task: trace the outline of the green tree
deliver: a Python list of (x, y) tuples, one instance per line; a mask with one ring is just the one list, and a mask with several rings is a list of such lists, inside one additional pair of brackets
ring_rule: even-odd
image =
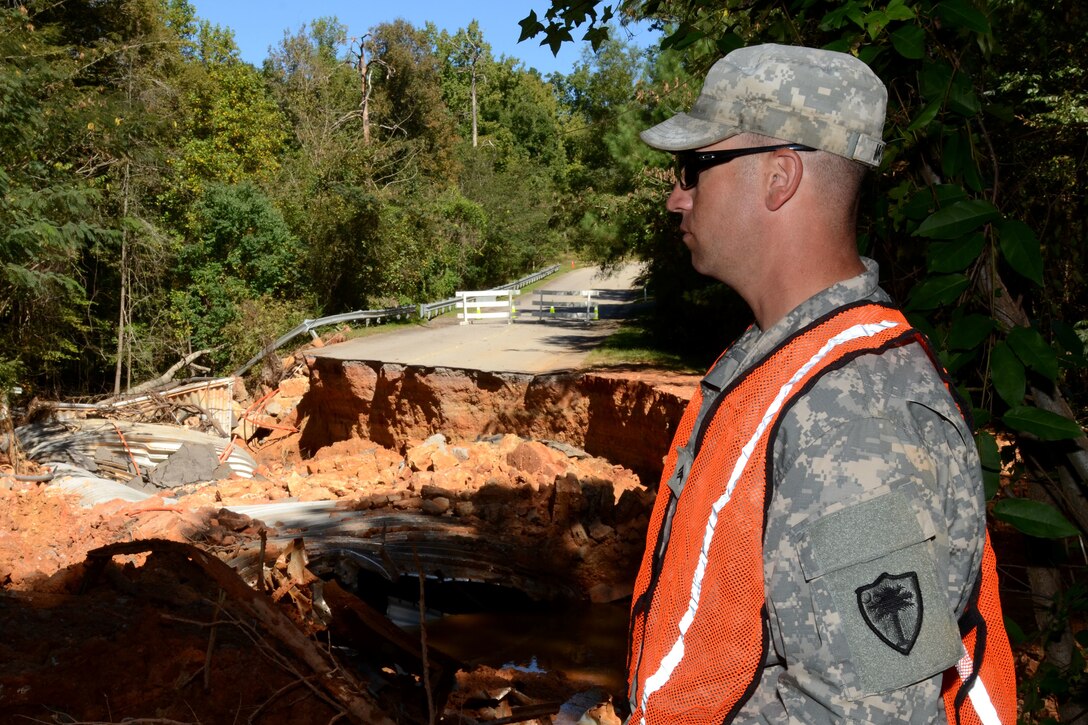
[(509, 160), (505, 163), (532, 164), (548, 171), (557, 182), (562, 180), (567, 174), (568, 155), (564, 143), (564, 137), (567, 131), (563, 124), (564, 108), (553, 84), (543, 80), (536, 71), (526, 70), (508, 58), (495, 67), (494, 89), (498, 96), (488, 104), (484, 116), (491, 129), (484, 141), (504, 151)]
[(103, 168), (93, 149), (99, 148), (94, 137), (104, 120), (101, 110), (106, 103), (95, 86), (85, 84), (97, 59), (71, 43), (74, 35), (64, 16), (22, 6), (0, 9), (0, 172), (0, 346), (0, 365), (10, 371), (18, 368), (25, 375), (24, 386), (37, 392), (59, 388), (64, 371), (80, 357), (83, 341), (96, 325), (89, 308), (84, 261), (87, 251), (114, 238), (117, 231), (99, 223), (97, 210), (103, 194), (93, 179)]
[(381, 63), (373, 78), (375, 86), (372, 116), (381, 130), (382, 142), (394, 151), (378, 183), (416, 183), (425, 179), (433, 183), (452, 180), (456, 174), (456, 148), (457, 137), (453, 117), (443, 101), (441, 80), (442, 72), (440, 60), (435, 53), (436, 33), (433, 28), (420, 30), (401, 20), (377, 25), (370, 33), (370, 44), (374, 58)]
[(114, 394), (121, 391), (122, 383), (152, 375), (177, 353), (169, 345), (170, 339), (155, 322), (162, 301), (175, 238), (161, 223), (158, 198), (167, 187), (166, 153), (174, 133), (169, 119), (175, 117), (179, 99), (174, 81), (184, 71), (185, 55), (196, 29), (193, 9), (183, 0), (164, 2), (132, 2), (110, 19), (116, 25), (106, 34), (103, 20), (97, 23), (110, 40), (99, 42), (94, 52), (109, 59), (95, 79), (106, 90), (96, 111), (99, 118), (88, 151), (100, 161), (88, 174), (102, 193), (98, 214), (103, 222), (118, 231), (104, 243), (92, 246), (86, 259), (95, 332), (82, 346), (81, 368), (96, 376), (105, 362), (114, 363)]
[(466, 272), (467, 277), (478, 287), (500, 284), (549, 263), (566, 244), (556, 225), (562, 198), (549, 170), (533, 163), (505, 163), (498, 150), (486, 147), (466, 161), (462, 185), (464, 195), (482, 209), (486, 219), (477, 247), (474, 268)]
[[(286, 35), (260, 72), (241, 61), (231, 31), (201, 20), (187, 0), (130, 0), (58, 3), (34, 0), (23, 9), (4, 7), (0, 123), (0, 255), (0, 334), (5, 382), (19, 369), (36, 390), (103, 392), (156, 372), (194, 348), (212, 347), (219, 367), (251, 351), (253, 335), (297, 314), (375, 306), (445, 295), (468, 283), (495, 284), (541, 263), (563, 243), (561, 188), (567, 172), (562, 111), (552, 85), (510, 59), (495, 60), (477, 24), (452, 37), (402, 22), (379, 25), (357, 38), (333, 18), (322, 18)], [(477, 149), (472, 148), (472, 75), (476, 80)]]
[[(174, 188), (168, 196), (170, 209), (183, 215), (189, 204), (200, 197), (208, 182), (237, 183), (249, 180), (261, 184), (269, 184), (276, 176), (287, 139), (287, 122), (260, 75), (253, 67), (236, 59), (236, 49), (230, 36), (205, 24), (201, 25), (200, 42), (203, 54), (210, 54), (210, 58), (191, 64), (184, 82), (186, 95), (181, 103), (179, 129), (181, 140), (169, 161), (174, 170)], [(216, 36), (214, 42), (208, 41), (208, 34)]]
[(295, 137), (294, 146), (308, 153), (333, 154), (332, 146), (348, 142), (358, 134), (358, 127), (351, 124), (358, 106), (359, 80), (356, 72), (344, 62), (348, 39), (347, 28), (334, 18), (321, 18), (293, 33), (285, 32), (282, 42), (273, 49), (264, 64), (264, 74), (280, 107), (286, 112)]
[[(372, 289), (373, 261), (369, 256), (383, 203), (371, 178), (389, 156), (388, 149), (368, 143), (362, 131), (361, 80), (358, 68), (346, 63), (349, 44), (346, 28), (333, 18), (324, 18), (285, 36), (266, 61), (264, 71), (273, 93), (290, 120), (294, 138), (272, 192), (288, 223), (306, 246), (306, 278), (321, 310), (341, 310), (365, 307)], [(351, 47), (362, 53), (357, 40)]]
[(566, 107), (570, 109), (572, 116), (567, 138), (571, 153), (594, 178), (574, 182), (612, 191), (630, 187), (630, 177), (648, 155), (633, 142), (627, 149), (635, 151), (636, 157), (627, 162), (620, 154), (613, 156), (608, 142), (601, 139), (615, 139), (619, 128), (645, 106), (635, 99), (636, 88), (644, 69), (640, 50), (612, 35), (594, 49), (584, 48), (581, 60), (570, 75), (560, 80), (558, 84)]
[(209, 184), (192, 212), (191, 241), (182, 248), (174, 272), (176, 284), (173, 300), (176, 318), (182, 324), (181, 331), (191, 338), (195, 347), (215, 350), (212, 358), (222, 365), (239, 363), (256, 350), (241, 348), (224, 337), (224, 331), (238, 319), (244, 301), (265, 297), (282, 300), (298, 300), (302, 265), (301, 246), (267, 196), (250, 181), (235, 185)]
[(444, 60), (442, 71), (442, 93), (447, 106), (458, 120), (459, 131), (463, 137), (471, 139), (471, 146), (476, 149), (479, 138), (479, 105), (481, 88), (489, 82), (494, 61), (489, 44), (484, 41), (478, 22), (473, 19), (467, 28), (460, 29), (451, 37), (443, 30), (437, 37), (437, 55)]

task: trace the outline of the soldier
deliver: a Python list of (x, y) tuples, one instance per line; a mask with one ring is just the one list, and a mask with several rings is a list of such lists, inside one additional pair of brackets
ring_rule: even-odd
[(983, 485), (972, 432), (926, 342), (877, 286), (878, 266), (857, 253), (855, 230), (858, 196), (867, 168), (880, 166), (887, 89), (866, 65), (849, 54), (765, 44), (734, 51), (711, 67), (695, 107), (641, 133), (647, 145), (676, 154), (677, 179), (666, 207), (676, 214), (695, 269), (736, 289), (754, 312), (755, 322), (715, 363), (692, 398), (666, 461), (633, 600), (629, 660), (631, 723), (804, 722), (1014, 722), (1016, 705), (1011, 655), (997, 600), (995, 566), (986, 535)]

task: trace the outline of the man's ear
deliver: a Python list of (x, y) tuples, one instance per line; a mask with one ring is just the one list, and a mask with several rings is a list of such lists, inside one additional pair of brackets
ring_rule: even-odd
[(799, 154), (791, 149), (782, 149), (773, 153), (770, 159), (770, 166), (765, 203), (768, 211), (777, 211), (791, 199), (797, 191), (804, 172), (803, 162)]

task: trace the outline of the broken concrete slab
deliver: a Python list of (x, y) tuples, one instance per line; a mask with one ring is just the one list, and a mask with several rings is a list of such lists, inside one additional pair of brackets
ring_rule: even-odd
[[(221, 471), (218, 456), (213, 445), (185, 442), (164, 461), (153, 468), (148, 475), (148, 481), (155, 486), (161, 488), (174, 488), (178, 486), (204, 481), (219, 480)], [(228, 467), (226, 476), (230, 476)]]

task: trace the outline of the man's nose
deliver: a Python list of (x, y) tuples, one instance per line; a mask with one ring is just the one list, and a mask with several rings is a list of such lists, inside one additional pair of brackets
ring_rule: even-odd
[(690, 191), (682, 189), (679, 182), (675, 182), (672, 191), (669, 196), (666, 203), (666, 207), (668, 211), (678, 213), (690, 210), (692, 203), (692, 197)]

